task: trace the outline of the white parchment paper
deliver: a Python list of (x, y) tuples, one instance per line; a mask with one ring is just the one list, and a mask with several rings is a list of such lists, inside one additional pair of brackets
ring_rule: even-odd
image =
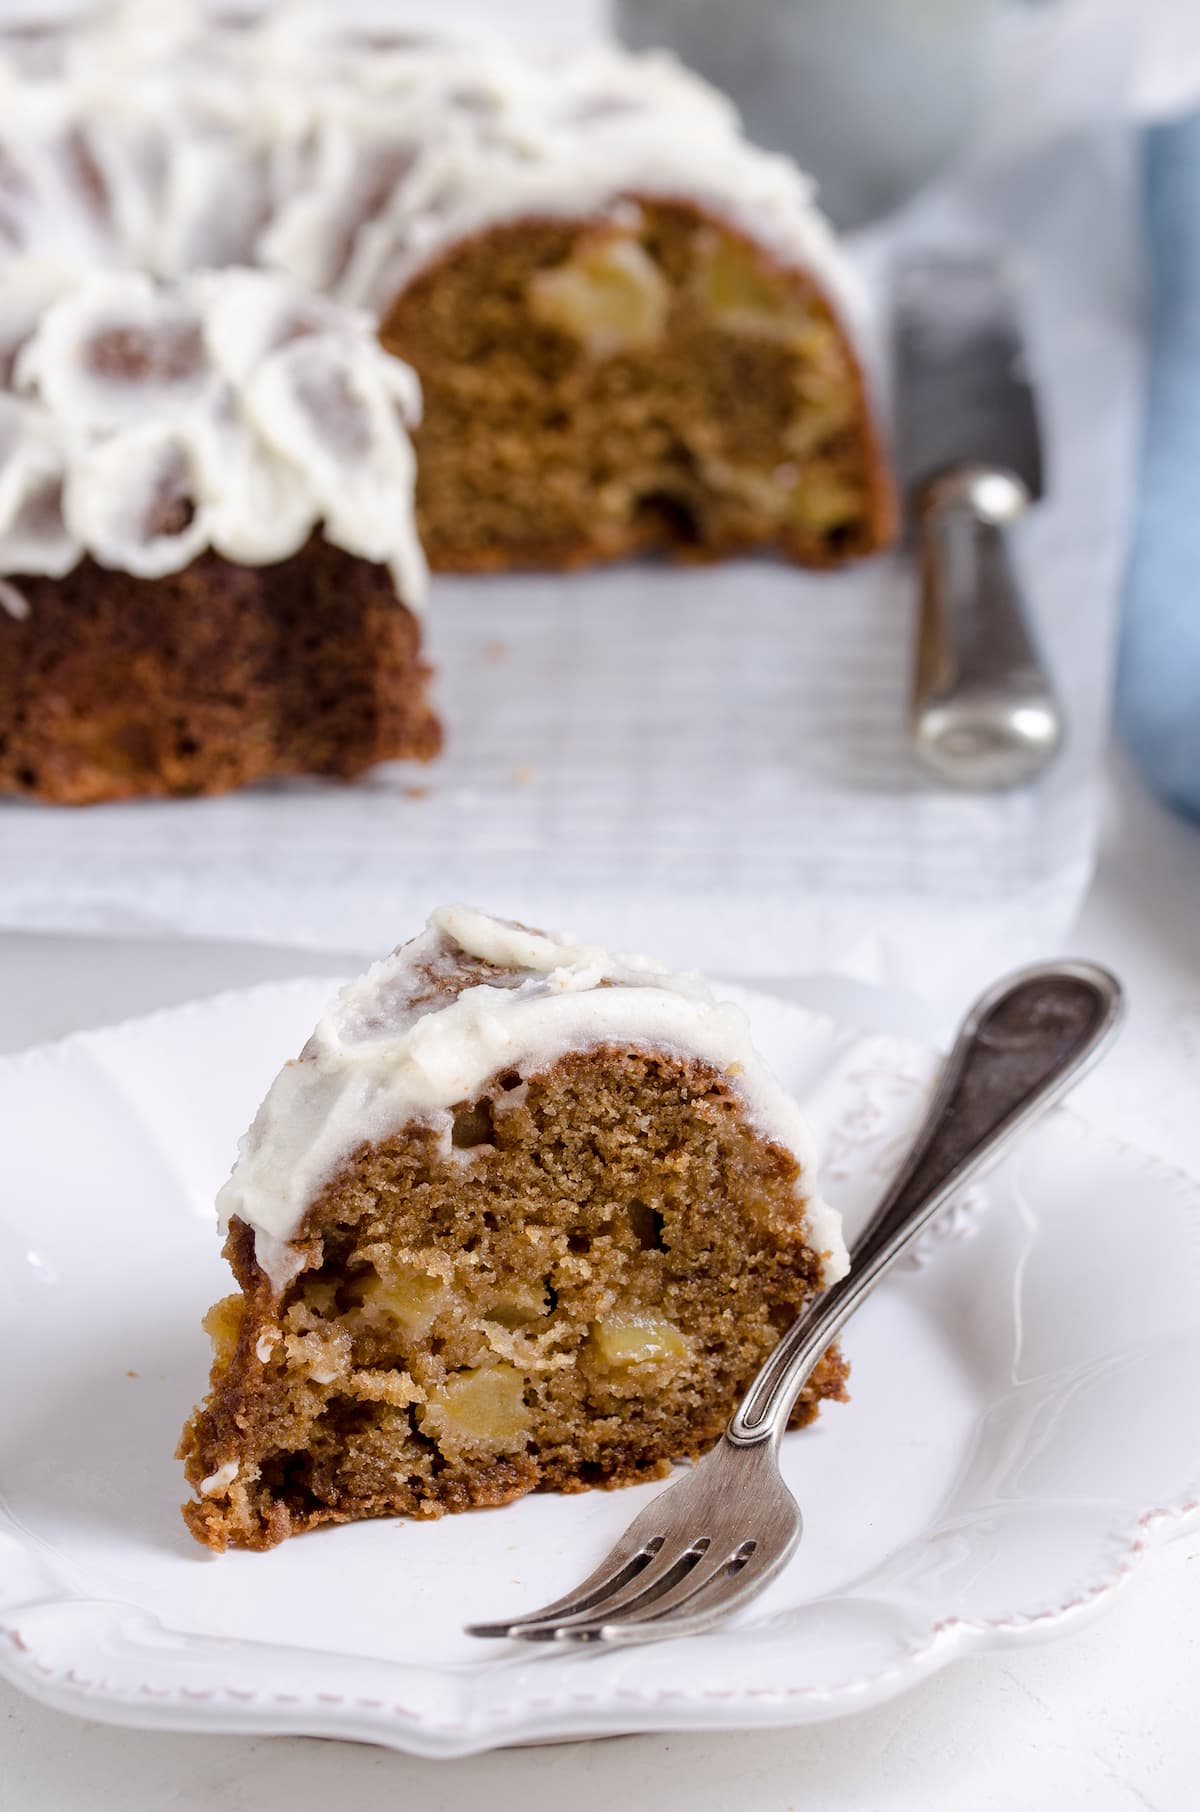
[(1070, 741), (1057, 769), (1033, 790), (996, 798), (948, 792), (918, 772), (907, 749), (905, 702), (913, 636), (914, 576), (901, 554), (840, 575), (806, 575), (764, 560), (699, 571), (642, 565), (582, 575), (436, 581), (429, 629), (450, 745), (439, 764), (385, 768), (352, 789), (300, 782), (207, 801), (132, 804), (75, 811), (11, 804), (0, 806), (0, 926), (216, 935), (344, 949), (382, 949), (414, 930), (437, 900), (464, 896), (497, 911), (751, 978), (838, 968), (869, 978), (963, 985), (1061, 944), (1088, 879), (1095, 834), (1098, 760), (1106, 732), (1110, 658), (1131, 491), (1140, 359), (1128, 10), (1123, 0), (1074, 0), (1009, 18), (998, 42), (995, 95), (968, 162), (903, 217), (855, 247), (878, 303), (896, 242), (985, 243), (1005, 250), (1021, 286), (1047, 441), (1050, 494), (1022, 531), (1019, 554), (1040, 632), (1070, 714)]

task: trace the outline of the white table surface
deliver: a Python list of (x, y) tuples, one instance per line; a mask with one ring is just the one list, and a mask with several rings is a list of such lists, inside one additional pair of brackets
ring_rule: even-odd
[[(117, 1730), (43, 1709), (0, 1684), (0, 1809), (4, 1812), (210, 1812), (323, 1812), (332, 1800), (363, 1812), (392, 1812), (411, 1804), (433, 1812), (482, 1803), (495, 1812), (566, 1800), (574, 1812), (653, 1805), (661, 1812), (778, 1812), (802, 1806), (830, 1812), (974, 1812), (1021, 1807), (1067, 1812), (1191, 1812), (1200, 1802), (1200, 1529), (1153, 1552), (1105, 1614), (1050, 1643), (959, 1663), (888, 1705), (820, 1727), (749, 1735), (651, 1736), (498, 1753), (456, 1762), (425, 1762), (341, 1742), (161, 1735)], [(1113, 1130), (1200, 1176), (1200, 832), (1166, 816), (1114, 762), (1105, 839), (1093, 887), (1070, 950), (1111, 964), (1128, 984), (1132, 1011), (1123, 1040), (1079, 1096)], [(133, 944), (9, 934), (0, 937), (0, 1049), (12, 1049), (202, 994), (273, 977), (344, 970), (358, 959), (234, 945)], [(930, 1031), (949, 1030), (960, 1001), (931, 1004)]]

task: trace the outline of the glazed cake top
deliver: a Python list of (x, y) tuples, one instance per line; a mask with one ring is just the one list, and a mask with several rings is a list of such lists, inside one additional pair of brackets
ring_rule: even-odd
[(516, 1070), (525, 1080), (572, 1052), (608, 1044), (663, 1051), (710, 1065), (721, 1073), (762, 1135), (792, 1153), (800, 1165), (797, 1193), (812, 1248), (823, 1255), (826, 1283), (844, 1274), (848, 1263), (838, 1215), (816, 1193), (812, 1139), (800, 1109), (772, 1077), (753, 1047), (746, 1018), (737, 1006), (718, 1002), (698, 976), (668, 974), (648, 958), (619, 955), (457, 906), (434, 911), (425, 931), (342, 989), (298, 1057), (280, 1071), (241, 1146), (238, 1160), (217, 1201), (223, 1225), (234, 1215), (255, 1229), (257, 1260), (278, 1289), (294, 1275), (302, 1260), (291, 1246), (319, 1189), (362, 1144), (379, 1142), (414, 1122), (436, 1127), (447, 1153), (466, 1163), (471, 1156), (452, 1147), (452, 1108), (479, 1095), (501, 1073)]
[[(746, 141), (731, 103), (664, 53), (632, 55), (612, 45), (541, 54), (404, 33), (353, 33), (338, 24), (335, 9), (278, 4), (256, 20), (219, 19), (187, 0), (127, 0), (68, 26), (0, 32), (0, 387), (22, 380), (18, 354), (51, 303), (99, 266), (142, 272), (169, 282), (202, 270), (247, 266), (271, 269), (290, 285), (381, 314), (414, 275), (455, 242), (494, 224), (528, 217), (623, 218), (634, 195), (691, 201), (748, 233), (787, 264), (811, 271), (832, 304), (855, 310), (850, 270), (813, 198), (812, 185), (787, 159), (762, 152)], [(38, 360), (43, 385), (56, 381), (45, 346)], [(56, 566), (34, 564), (29, 570), (61, 572), (67, 542), (60, 540)], [(279, 558), (250, 550), (241, 559)]]
[(530, 215), (590, 215), (635, 192), (705, 203), (841, 294), (848, 269), (805, 176), (786, 158), (764, 152), (746, 141), (733, 103), (665, 52), (631, 54), (612, 44), (546, 52), (397, 31), (353, 31), (338, 23), (335, 9), (283, 3), (248, 21), (215, 16), (195, 0), (128, 0), (68, 26), (0, 36), (0, 264), (30, 256), (69, 265), (101, 259), (167, 275), (233, 263), (270, 265), (306, 285), (380, 308), (442, 247), (495, 221)]
[[(382, 349), (371, 318), (257, 270), (202, 272), (165, 286), (136, 271), (98, 271), (52, 302), (15, 357), (11, 389), (0, 391), (0, 574), (65, 574), (87, 553), (104, 566), (152, 579), (181, 569), (206, 548), (244, 565), (280, 561), (299, 550), (319, 523), (327, 540), (363, 558), (388, 565), (399, 594), (416, 609), (424, 596), (425, 572), (414, 516), (415, 459), (406, 428), (420, 417), (420, 390), (414, 372)], [(0, 605), (22, 615), (20, 588), (1, 580)]]

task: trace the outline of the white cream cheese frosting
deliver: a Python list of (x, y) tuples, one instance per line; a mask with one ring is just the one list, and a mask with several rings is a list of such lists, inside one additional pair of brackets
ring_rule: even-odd
[[(282, 284), (381, 314), (415, 275), (464, 237), (521, 217), (621, 218), (636, 195), (691, 201), (748, 233), (787, 264), (809, 270), (852, 327), (859, 307), (851, 270), (814, 202), (812, 184), (787, 160), (751, 146), (729, 101), (665, 53), (632, 55), (610, 45), (541, 54), (477, 40), (465, 44), (397, 30), (358, 34), (339, 24), (334, 9), (278, 4), (256, 19), (223, 20), (188, 0), (130, 0), (63, 27), (0, 35), (0, 380), (49, 408), (53, 422), (24, 404), (0, 417), (0, 572), (65, 572), (86, 550), (137, 573), (168, 571), (203, 544), (250, 564), (293, 551), (319, 491), (333, 539), (357, 554), (388, 560), (410, 603), (419, 561), (407, 517), (389, 547), (379, 483), (387, 444), (385, 394), (394, 385), (410, 422), (414, 382), (369, 359), (360, 329), (345, 327), (336, 377), (307, 370), (322, 350), (294, 348), (264, 375), (240, 372), (239, 401), (254, 421), (227, 463), (222, 425), (211, 410), (193, 415), (180, 446), (170, 440), (165, 405), (154, 422), (121, 421), (126, 440), (107, 460), (87, 438), (60, 433), (56, 467), (46, 450), (54, 429), (67, 427), (53, 401), (78, 388), (77, 333), (43, 329), (48, 305), (65, 295), (68, 322), (94, 311), (96, 267), (177, 282), (201, 271), (248, 265), (273, 270)], [(371, 457), (338, 475), (339, 446), (318, 435), (296, 398), (308, 389), (351, 388), (372, 423)], [(147, 488), (181, 461), (200, 486), (195, 517), (171, 538), (136, 530)], [(229, 381), (230, 335), (207, 331), (214, 312), (255, 341), (261, 307), (244, 281), (205, 305), (205, 342), (222, 378)], [(71, 498), (70, 521), (56, 523), (47, 504), (58, 471)], [(412, 457), (394, 434), (400, 516)], [(299, 496), (288, 459), (298, 429), (303, 446)], [(153, 307), (134, 282), (128, 306)]]
[(812, 1138), (801, 1110), (769, 1073), (753, 1046), (745, 1016), (735, 1004), (718, 1002), (698, 976), (668, 974), (647, 958), (622, 955), (511, 924), (463, 906), (435, 910), (425, 931), (342, 989), (298, 1057), (281, 1070), (240, 1146), (238, 1160), (217, 1201), (223, 1227), (234, 1215), (255, 1229), (257, 1259), (277, 1289), (285, 1285), (303, 1262), (293, 1245), (308, 1209), (322, 1187), (354, 1152), (415, 1122), (436, 1127), (451, 1152), (452, 1108), (479, 1095), (499, 1074), (515, 1070), (526, 1080), (572, 1051), (610, 1044), (665, 1051), (716, 1067), (739, 1096), (758, 1131), (793, 1154), (801, 1167), (797, 1187), (810, 1245), (823, 1256), (824, 1281), (831, 1284), (849, 1267), (839, 1217), (818, 1195)]
[(182, 569), (204, 548), (249, 565), (279, 561), (298, 551), (318, 525), (333, 544), (390, 569), (398, 594), (414, 609), (421, 606), (427, 578), (414, 518), (415, 459), (407, 430), (420, 416), (419, 386), (412, 370), (383, 351), (369, 316), (299, 290), (265, 271), (230, 269), (188, 276), (168, 285), (132, 271), (97, 271), (50, 305), (15, 357), (12, 390), (0, 393), (0, 573), (63, 574), (86, 553), (105, 566), (152, 579)]

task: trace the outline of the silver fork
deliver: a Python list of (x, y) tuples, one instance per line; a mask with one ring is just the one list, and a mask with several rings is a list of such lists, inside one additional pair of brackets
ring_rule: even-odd
[(842, 1325), (953, 1194), (990, 1164), (1093, 1063), (1121, 1022), (1123, 991), (1111, 973), (1087, 963), (1066, 962), (1029, 968), (1004, 979), (977, 1001), (962, 1026), (910, 1155), (854, 1249), (851, 1273), (808, 1306), (764, 1363), (716, 1447), (637, 1516), (604, 1561), (569, 1594), (526, 1616), (468, 1626), (468, 1633), (483, 1637), (623, 1644), (694, 1634), (711, 1628), (757, 1596), (788, 1562), (803, 1532), (800, 1509), (778, 1472), (778, 1445), (798, 1395)]

